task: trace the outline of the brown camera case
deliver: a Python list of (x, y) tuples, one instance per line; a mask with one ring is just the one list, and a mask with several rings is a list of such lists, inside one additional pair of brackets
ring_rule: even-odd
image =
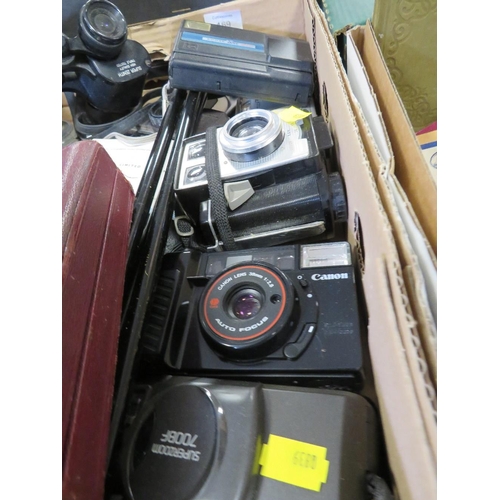
[(62, 393), (62, 420), (63, 500), (103, 500), (110, 417), (111, 412), (129, 232), (134, 202), (134, 194), (131, 186), (101, 145), (92, 140), (76, 142), (62, 149)]

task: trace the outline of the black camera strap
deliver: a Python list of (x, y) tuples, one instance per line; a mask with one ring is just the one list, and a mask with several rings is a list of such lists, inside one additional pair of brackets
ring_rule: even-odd
[(206, 131), (206, 153), (205, 157), (206, 163), (205, 167), (206, 171), (208, 187), (211, 203), (211, 216), (214, 221), (224, 246), (224, 250), (233, 250), (237, 249), (237, 245), (234, 239), (227, 212), (227, 206), (220, 174), (217, 144), (217, 127), (209, 127)]
[(157, 101), (150, 103), (146, 102), (161, 95), (161, 89), (156, 89), (144, 95), (139, 103), (133, 111), (119, 119), (110, 122), (102, 123), (88, 123), (84, 105), (80, 98), (69, 92), (65, 93), (72, 114), (75, 130), (79, 138), (94, 139), (104, 138), (112, 132), (116, 133), (127, 134), (130, 130), (147, 122), (151, 124), (154, 130), (158, 128), (157, 111), (158, 102), (160, 105), (162, 101)]

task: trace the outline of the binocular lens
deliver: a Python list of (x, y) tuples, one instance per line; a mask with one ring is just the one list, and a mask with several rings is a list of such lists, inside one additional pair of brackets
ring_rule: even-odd
[(120, 10), (113, 4), (107, 0), (90, 0), (81, 8), (80, 19), (80, 35), (86, 46), (94, 52), (96, 56), (104, 59), (116, 57), (120, 53), (121, 49), (127, 38), (127, 25), (124, 17)]
[(112, 40), (120, 39), (126, 31), (126, 24), (124, 19), (120, 12), (116, 9), (111, 9), (109, 5), (99, 2), (94, 7), (87, 11), (87, 16), (89, 24), (93, 29), (95, 33), (104, 38)]

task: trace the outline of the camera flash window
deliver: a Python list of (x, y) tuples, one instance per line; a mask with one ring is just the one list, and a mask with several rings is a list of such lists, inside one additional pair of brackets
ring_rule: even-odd
[(347, 242), (332, 242), (334, 243), (329, 243), (306, 245), (301, 246), (301, 268), (313, 268), (351, 265), (351, 258), (350, 247)]

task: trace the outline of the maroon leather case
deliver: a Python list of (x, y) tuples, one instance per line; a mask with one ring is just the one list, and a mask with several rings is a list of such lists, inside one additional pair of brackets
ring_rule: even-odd
[(64, 147), (62, 153), (62, 413), (63, 500), (99, 500), (103, 499), (109, 427), (111, 411), (129, 232), (134, 202), (134, 194), (131, 186), (100, 144), (94, 141), (83, 141)]

